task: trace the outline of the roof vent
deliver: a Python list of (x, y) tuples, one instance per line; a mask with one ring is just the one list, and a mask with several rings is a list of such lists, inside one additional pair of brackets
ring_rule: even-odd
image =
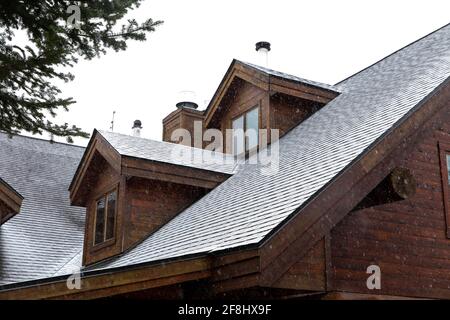
[(132, 136), (133, 135), (135, 137), (140, 137), (141, 133), (142, 126), (142, 122), (139, 120), (135, 120), (133, 124), (132, 130), (133, 130)]
[(264, 66), (267, 67), (268, 67), (268, 54), (271, 49), (271, 44), (268, 42), (262, 41), (255, 43), (256, 51), (258, 52), (259, 58), (259, 63)]
[(177, 103), (176, 106), (179, 109), (186, 109), (184, 108), (193, 109), (197, 109), (199, 105), (192, 101), (196, 100), (195, 99), (195, 92), (191, 91), (181, 91), (180, 93), (179, 91), (179, 96), (180, 102)]
[(176, 104), (176, 107), (180, 109), (188, 108), (193, 109), (197, 109), (198, 107), (198, 105), (196, 103), (188, 101), (184, 101)]

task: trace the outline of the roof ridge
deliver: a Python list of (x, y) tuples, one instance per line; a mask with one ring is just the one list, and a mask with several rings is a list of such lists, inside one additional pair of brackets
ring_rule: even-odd
[(170, 145), (174, 147), (176, 146), (180, 146), (193, 150), (198, 150), (203, 152), (214, 153), (212, 152), (217, 153), (231, 158), (232, 156), (223, 152), (213, 151), (201, 148), (193, 147), (166, 141), (162, 140), (156, 140), (148, 138), (142, 137), (137, 137), (121, 133), (103, 130), (97, 130), (100, 134), (104, 133), (113, 134), (124, 136), (130, 138), (141, 139), (149, 141), (163, 144)]
[(412, 42), (400, 48), (375, 62), (364, 68), (351, 75), (336, 83), (334, 86), (338, 86), (342, 84), (344, 82), (352, 78), (369, 69), (385, 60), (398, 53), (415, 44), (432, 35), (450, 25), (450, 23), (448, 23), (443, 26), (431, 32)]
[(306, 85), (313, 86), (319, 86), (326, 90), (334, 92), (341, 93), (341, 89), (333, 85), (315, 80), (311, 80), (306, 78), (282, 71), (277, 70), (267, 67), (261, 66), (256, 64), (235, 59), (236, 61), (245, 65), (249, 67), (265, 73), (270, 76), (279, 77), (288, 80), (292, 81), (301, 82)]
[[(69, 143), (60, 142), (56, 141), (52, 141), (42, 138), (35, 137), (33, 136), (29, 136), (21, 134), (12, 134), (10, 138), (12, 138), (17, 137), (26, 139), (35, 140), (43, 142), (47, 142), (51, 144), (58, 144), (71, 147), (76, 147), (85, 149), (86, 147)], [(9, 136), (9, 134), (2, 131), (0, 131), (0, 134), (7, 136)]]

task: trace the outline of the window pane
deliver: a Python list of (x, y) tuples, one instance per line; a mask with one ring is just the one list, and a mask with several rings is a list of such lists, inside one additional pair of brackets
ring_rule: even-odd
[(107, 215), (106, 224), (107, 222), (106, 229), (106, 240), (113, 238), (114, 238), (114, 227), (115, 221), (116, 201), (116, 192), (112, 192), (114, 193), (109, 194), (107, 198)]
[(255, 108), (246, 114), (246, 127), (247, 143), (246, 150), (248, 151), (253, 149), (257, 147), (258, 145), (258, 140), (259, 118), (259, 108)]
[(448, 180), (449, 185), (450, 183), (450, 155), (448, 154), (447, 156), (446, 154), (447, 164)]
[(104, 240), (104, 230), (105, 210), (105, 199), (103, 198), (97, 201), (96, 209), (95, 228), (94, 244), (98, 244), (103, 242)]
[(232, 125), (233, 133), (233, 154), (236, 155), (242, 154), (244, 151), (245, 144), (244, 123), (244, 117), (242, 116), (233, 121)]

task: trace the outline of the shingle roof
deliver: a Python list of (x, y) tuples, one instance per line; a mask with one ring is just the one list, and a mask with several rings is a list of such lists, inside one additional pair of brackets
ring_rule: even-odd
[(14, 136), (11, 140), (6, 134), (0, 133), (0, 175), (16, 190), (24, 197), (20, 213), (0, 227), (0, 285), (50, 277), (54, 276), (63, 267), (81, 250), (83, 242), (85, 212), (84, 208), (70, 206), (68, 188), (69, 184), (85, 148), (56, 143), (20, 136)]
[(213, 252), (245, 245), (257, 244), (272, 230), (328, 183), (397, 123), (423, 99), (432, 92), (450, 76), (450, 24), (397, 52), (339, 84), (342, 91), (340, 95), (280, 140), (279, 174), (265, 177), (257, 165), (246, 166), (204, 197), (176, 217), (132, 250), (98, 267), (109, 268), (160, 260), (198, 253)]
[(251, 63), (239, 61), (239, 62), (252, 68), (260, 71), (268, 75), (269, 75), (288, 80), (302, 83), (308, 85), (317, 87), (338, 93), (342, 92), (341, 91), (338, 87), (302, 78), (293, 75), (278, 71), (270, 69), (266, 67), (255, 65)]
[(120, 155), (161, 162), (190, 167), (205, 170), (228, 174), (232, 174), (236, 166), (235, 159), (231, 156), (222, 154), (218, 152), (214, 154), (210, 151), (202, 149), (193, 148), (181, 145), (162, 141), (158, 141), (116, 133), (104, 131), (98, 131), (111, 145)]

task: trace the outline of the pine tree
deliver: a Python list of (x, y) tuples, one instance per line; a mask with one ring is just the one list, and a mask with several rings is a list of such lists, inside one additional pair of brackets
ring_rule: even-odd
[[(88, 137), (89, 135), (74, 125), (52, 123), (51, 119), (61, 109), (67, 111), (69, 106), (76, 102), (71, 98), (60, 98), (61, 91), (51, 80), (59, 79), (66, 82), (73, 80), (74, 76), (69, 72), (60, 70), (75, 65), (79, 58), (92, 59), (105, 54), (108, 48), (117, 51), (126, 50), (128, 40), (144, 41), (148, 33), (153, 31), (163, 22), (150, 19), (140, 24), (134, 19), (128, 20), (126, 24), (119, 26), (121, 20), (129, 11), (138, 7), (142, 0), (100, 0), (94, 1), (8, 0), (0, 2), (0, 130), (9, 134), (16, 134), (23, 130), (34, 134), (46, 132), (56, 136), (65, 136), (70, 142), (74, 136)], [(28, 37), (28, 43), (24, 45), (18, 44), (14, 37), (16, 33), (25, 31)]]

